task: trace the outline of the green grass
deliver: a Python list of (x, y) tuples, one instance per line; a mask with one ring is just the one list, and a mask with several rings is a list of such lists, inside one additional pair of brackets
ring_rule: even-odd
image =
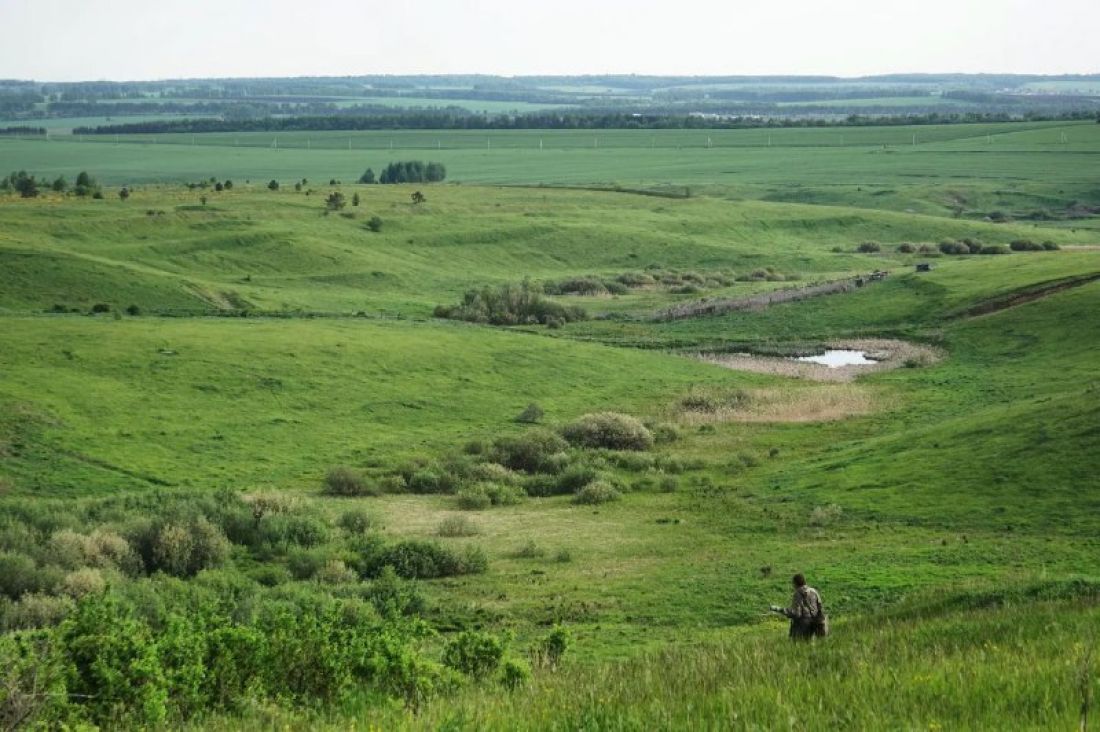
[(641, 187), (667, 186), (681, 193), (685, 185), (727, 196), (942, 214), (960, 209), (976, 218), (998, 209), (1022, 214), (1096, 199), (1093, 159), (1100, 148), (1100, 126), (1090, 123), (1042, 122), (935, 126), (708, 131), (436, 131), (126, 136), (116, 145), (113, 137), (84, 137), (82, 142), (0, 139), (0, 154), (12, 169), (24, 168), (48, 176), (90, 170), (112, 185), (201, 179), (214, 175), (263, 182), (275, 177), (286, 183), (297, 179), (354, 181), (368, 165), (378, 170), (391, 160), (413, 157), (437, 160), (447, 164), (450, 180), (469, 183), (574, 185), (605, 184)]
[[(1095, 249), (935, 258), (932, 273), (912, 272), (920, 256), (895, 254), (896, 244), (973, 237), (992, 244), (1019, 238), (1095, 245), (1095, 231), (1065, 221), (986, 223), (980, 211), (1097, 202), (1091, 166), (1098, 125), (1017, 126), (989, 141), (981, 127), (921, 128), (940, 140), (883, 152), (877, 139), (912, 134), (900, 129), (844, 130), (845, 147), (829, 147), (836, 130), (775, 130), (786, 146), (766, 144), (705, 150), (629, 147), (545, 151), (559, 160), (522, 169), (539, 152), (444, 150), (439, 154), (462, 185), (426, 186), (427, 204), (411, 206), (408, 187), (354, 187), (365, 199), (352, 218), (321, 214), (329, 176), (353, 179), (365, 162), (335, 150), (279, 150), (284, 183), (307, 174), (318, 193), (267, 192), (254, 165), (277, 153), (251, 148), (161, 145), (141, 161), (130, 144), (0, 142), (36, 172), (88, 168), (110, 182), (129, 165), (151, 179), (233, 177), (232, 193), (188, 191), (175, 184), (140, 185), (129, 200), (0, 199), (0, 513), (33, 504), (113, 519), (106, 499), (138, 494), (268, 490), (297, 497), (330, 522), (352, 507), (377, 515), (383, 540), (429, 539), (486, 550), (489, 572), (422, 583), (428, 621), (445, 632), (473, 628), (512, 633), (517, 654), (559, 621), (577, 641), (563, 670), (538, 672), (529, 688), (510, 694), (474, 683), (427, 706), (417, 718), (368, 694), (316, 713), (258, 706), (240, 717), (197, 720), (196, 725), (233, 728), (259, 720), (272, 726), (618, 729), (710, 727), (989, 728), (1011, 718), (1019, 728), (1072, 727), (1080, 717), (1079, 675), (1095, 687), (1095, 665), (1081, 672), (1095, 636), (1100, 523), (1100, 390), (1096, 374), (1098, 281), (974, 318), (970, 307), (1100, 270)], [(632, 470), (590, 455), (606, 478), (622, 482), (623, 500), (596, 507), (575, 506), (568, 495), (462, 513), (479, 529), (475, 536), (438, 539), (439, 524), (460, 511), (453, 495), (321, 498), (320, 478), (337, 463), (377, 474), (410, 457), (442, 458), (467, 442), (521, 431), (512, 419), (532, 401), (541, 405), (551, 426), (607, 408), (679, 425), (681, 439), (653, 450), (676, 469)], [(711, 272), (774, 267), (798, 282), (739, 282), (704, 294), (725, 297), (883, 268), (892, 276), (854, 292), (714, 317), (657, 324), (644, 316), (685, 297), (654, 289), (611, 298), (562, 298), (618, 317), (569, 324), (564, 329), (504, 329), (428, 320), (429, 309), (485, 284), (639, 271), (649, 266)], [(902, 337), (937, 346), (946, 357), (934, 365), (878, 373), (842, 387), (730, 371), (684, 358), (678, 351), (772, 347), (851, 337)], [(857, 397), (871, 407), (832, 421), (692, 421), (676, 410), (680, 397), (699, 389), (788, 398), (794, 412), (822, 396)], [(785, 598), (793, 571), (804, 571), (822, 591), (837, 627), (827, 643), (794, 648), (763, 609)], [(628, 182), (631, 169), (639, 184), (701, 185), (708, 194), (678, 199), (611, 191), (466, 185), (475, 179), (528, 184), (551, 172), (563, 183)], [(255, 556), (241, 545), (226, 567), (187, 586), (254, 585), (250, 572), (286, 566), (287, 555)], [(44, 313), (55, 303), (86, 310), (97, 302), (141, 308), (141, 317)], [(288, 597), (355, 592), (298, 579), (274, 590)], [(338, 535), (310, 551), (334, 558), (356, 550)], [(883, 254), (854, 253), (865, 239), (883, 242)], [(377, 235), (362, 225), (374, 213), (386, 222)], [(318, 175), (305, 161), (345, 167)]]

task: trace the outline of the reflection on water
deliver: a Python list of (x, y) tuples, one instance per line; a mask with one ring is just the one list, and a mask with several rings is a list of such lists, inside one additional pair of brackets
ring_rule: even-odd
[(819, 364), (832, 368), (854, 365), (868, 365), (875, 364), (876, 360), (868, 359), (863, 351), (847, 350), (828, 350), (821, 354), (810, 356), (798, 357), (794, 360)]

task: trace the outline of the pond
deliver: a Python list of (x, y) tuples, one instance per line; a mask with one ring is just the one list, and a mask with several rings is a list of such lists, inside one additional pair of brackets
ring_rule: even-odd
[(830, 368), (836, 368), (846, 366), (872, 365), (878, 362), (867, 357), (864, 351), (832, 349), (817, 355), (798, 357), (793, 360), (824, 365)]

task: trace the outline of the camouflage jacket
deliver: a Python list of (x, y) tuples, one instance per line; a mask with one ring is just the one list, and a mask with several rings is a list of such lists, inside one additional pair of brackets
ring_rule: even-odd
[(791, 619), (814, 619), (823, 613), (822, 601), (818, 592), (809, 586), (804, 586), (796, 589), (793, 594), (790, 607), (785, 610), (785, 614)]

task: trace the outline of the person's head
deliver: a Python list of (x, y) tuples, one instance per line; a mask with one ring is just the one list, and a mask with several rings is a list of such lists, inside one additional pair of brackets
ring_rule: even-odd
[(806, 581), (802, 573), (797, 573), (792, 578), (792, 583), (795, 588), (799, 588), (805, 586)]

